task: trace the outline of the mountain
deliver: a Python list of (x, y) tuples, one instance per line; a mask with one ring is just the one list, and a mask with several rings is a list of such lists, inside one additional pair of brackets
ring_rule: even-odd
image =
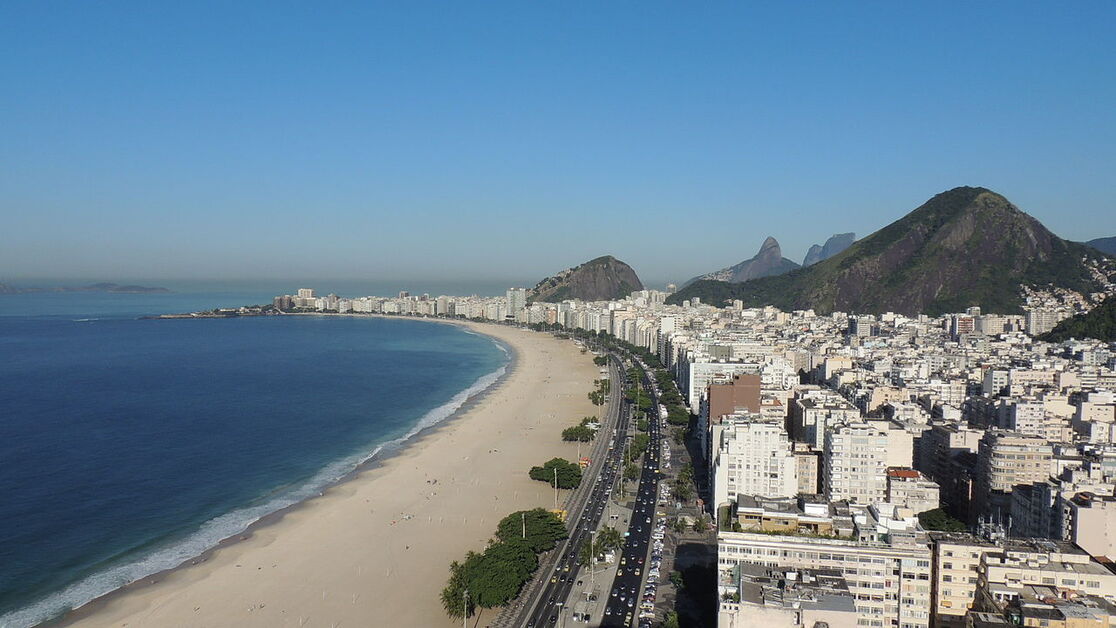
[(1110, 255), (1116, 255), (1116, 237), (1105, 237), (1087, 241), (1085, 244)]
[(798, 268), (798, 264), (782, 256), (780, 245), (775, 238), (769, 236), (763, 242), (758, 253), (753, 257), (730, 267), (691, 279), (683, 287), (699, 280), (713, 280), (731, 282), (740, 282), (752, 279), (782, 274)]
[(579, 299), (585, 301), (597, 301), (617, 299), (627, 297), (631, 292), (643, 289), (643, 285), (633, 269), (627, 264), (611, 256), (602, 256), (542, 280), (528, 293), (529, 301), (548, 302), (558, 302), (570, 299)]
[(783, 275), (738, 283), (699, 281), (669, 297), (669, 304), (696, 297), (718, 306), (727, 300), (740, 299), (748, 306), (773, 305), (788, 310), (811, 308), (822, 314), (837, 311), (872, 313), (891, 311), (905, 314), (958, 312), (970, 306), (981, 306), (984, 312), (1021, 313), (1021, 286), (1045, 287), (1051, 285), (1084, 293), (1103, 288), (1095, 268), (1100, 264), (1110, 265), (1113, 259), (1087, 246), (1058, 238), (1032, 217), (1019, 210), (1004, 197), (983, 187), (959, 187), (937, 195), (896, 222), (858, 241), (834, 257)]
[(823, 248), (821, 245), (813, 244), (808, 250), (803, 262), (801, 266), (806, 267), (823, 260), (822, 254)]
[(816, 263), (832, 257), (842, 252), (855, 242), (855, 233), (843, 233), (833, 235), (825, 242), (824, 246), (812, 245), (808, 251), (802, 265), (804, 267), (812, 265)]
[(1070, 339), (1092, 338), (1107, 342), (1116, 342), (1116, 296), (1110, 296), (1103, 303), (1084, 314), (1079, 314), (1058, 323), (1054, 329), (1040, 337), (1041, 341), (1058, 342)]

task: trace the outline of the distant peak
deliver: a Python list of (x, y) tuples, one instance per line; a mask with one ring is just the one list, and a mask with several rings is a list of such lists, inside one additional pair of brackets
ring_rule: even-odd
[(780, 246), (777, 240), (773, 236), (768, 236), (764, 241), (760, 248), (760, 252), (761, 254), (771, 249), (779, 250)]
[(604, 255), (593, 259), (585, 263), (587, 265), (591, 265), (611, 263), (617, 261), (615, 257), (611, 255)]

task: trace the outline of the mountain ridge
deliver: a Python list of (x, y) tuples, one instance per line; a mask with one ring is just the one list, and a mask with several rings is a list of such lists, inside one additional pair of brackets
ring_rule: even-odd
[(758, 252), (752, 257), (737, 264), (709, 273), (695, 277), (684, 283), (683, 288), (699, 280), (710, 279), (733, 282), (738, 282), (785, 273), (798, 268), (798, 264), (782, 256), (780, 243), (772, 236), (768, 236), (763, 242)]
[(830, 258), (842, 252), (855, 242), (855, 233), (850, 232), (846, 233), (834, 234), (822, 245), (815, 244), (810, 247), (803, 261), (802, 266), (805, 267)]
[(1108, 237), (1098, 238), (1085, 242), (1085, 244), (1109, 255), (1116, 255), (1116, 236), (1112, 237)]
[(1102, 286), (1093, 269), (1100, 262), (1111, 258), (1084, 245), (1060, 239), (1035, 219), (1012, 205), (1005, 197), (985, 188), (965, 186), (942, 192), (904, 216), (855, 243), (834, 257), (783, 275), (736, 283), (700, 280), (671, 296), (668, 302), (677, 303), (696, 296), (713, 305), (739, 298), (748, 306), (772, 305), (785, 309), (814, 309), (822, 314), (837, 311), (869, 313), (937, 314), (960, 311), (977, 304), (987, 312), (1021, 313), (1020, 285), (1039, 286), (1052, 285), (1081, 292), (1098, 291)]

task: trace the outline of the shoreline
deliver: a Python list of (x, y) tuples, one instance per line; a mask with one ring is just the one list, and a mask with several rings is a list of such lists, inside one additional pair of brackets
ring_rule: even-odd
[(263, 515), (241, 531), (221, 539), (216, 544), (176, 565), (156, 572), (116, 588), (92, 599), (58, 617), (34, 624), (34, 628), (59, 628), (73, 625), (77, 622), (93, 615), (116, 598), (155, 584), (178, 571), (204, 563), (220, 550), (250, 539), (259, 530), (278, 523), (288, 514), (348, 482), (357, 480), (362, 473), (374, 471), (393, 457), (403, 455), (412, 444), (436, 433), (442, 427), (461, 417), (491, 392), (498, 388), (514, 371), (519, 354), (514, 347), (501, 342), (498, 338), (483, 334), (507, 352), (508, 360), (503, 366), (478, 378), (470, 387), (493, 374), (503, 371), (493, 382), (469, 396), (448, 416), (411, 434), (376, 445), (361, 462), (343, 475), (321, 487), (316, 493)]
[[(522, 374), (520, 368), (524, 357), (522, 345), (532, 339), (564, 344), (571, 351), (577, 351), (574, 345), (548, 336), (509, 326), (433, 318), (357, 314), (356, 317), (411, 319), (455, 325), (469, 332), (486, 336), (508, 353), (508, 359), (496, 380), (467, 397), (453, 413), (431, 425), (423, 427), (394, 446), (389, 442), (346, 474), (325, 486), (316, 494), (262, 516), (242, 531), (219, 541), (216, 545), (174, 567), (165, 569), (110, 591), (56, 618), (37, 625), (44, 626), (121, 625), (120, 618), (130, 616), (129, 611), (116, 607), (136, 605), (137, 598), (159, 595), (161, 589), (190, 587), (199, 570), (215, 569), (224, 554), (249, 552), (254, 541), (260, 541), (262, 536), (272, 536), (293, 518), (298, 518), (333, 496), (355, 491), (354, 485), (371, 483), (389, 472), (385, 469), (402, 466), (411, 457), (446, 437), (448, 432), (462, 430), (462, 423), (474, 415), (485, 412), (485, 404), (496, 404), (500, 395), (508, 395)], [(480, 550), (484, 547), (461, 546), (459, 554), (446, 559), (436, 579), (440, 591), (451, 560), (460, 560), (468, 550)], [(564, 456), (556, 425), (552, 435), (551, 454)], [(497, 513), (486, 526), (493, 529), (499, 519), (513, 511)], [(129, 621), (127, 625), (148, 625), (141, 618), (139, 622)], [(576, 417), (572, 414), (557, 420), (567, 422)], [(417, 605), (436, 601), (415, 600)], [(481, 377), (478, 381), (501, 370), (498, 369)], [(587, 391), (592, 380), (583, 382)], [(204, 625), (233, 625), (229, 622)], [(584, 362), (597, 372), (586, 357)], [(448, 617), (441, 613), (442, 620), (449, 622)], [(508, 339), (517, 335), (519, 342)], [(353, 316), (349, 314), (332, 314), (338, 316)], [(358, 597), (354, 593), (353, 606)]]

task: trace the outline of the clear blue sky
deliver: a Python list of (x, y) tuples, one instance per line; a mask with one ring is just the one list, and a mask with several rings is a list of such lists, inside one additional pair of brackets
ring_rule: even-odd
[(800, 261), (808, 246), (842, 230), (866, 236), (948, 187), (979, 184), (1000, 192), (1062, 236), (1077, 241), (1116, 234), (1116, 2), (881, 3), (425, 2), (158, 3), (13, 1), (0, 6), (0, 277), (199, 278), (535, 278), (606, 252), (630, 262), (647, 281), (680, 280), (751, 257), (767, 234), (778, 237), (787, 256)]

